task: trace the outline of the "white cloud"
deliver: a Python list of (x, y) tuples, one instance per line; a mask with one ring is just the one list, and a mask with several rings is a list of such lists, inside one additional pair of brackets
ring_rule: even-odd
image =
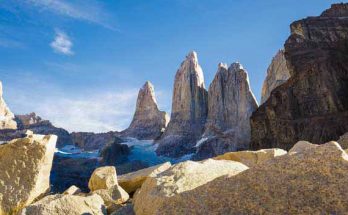
[(51, 12), (55, 14), (88, 22), (100, 25), (111, 30), (117, 30), (113, 25), (109, 24), (108, 20), (112, 20), (109, 15), (100, 3), (94, 0), (71, 0), (67, 1), (63, 0), (27, 0), (27, 3), (38, 8), (42, 10)]
[(65, 32), (58, 30), (56, 30), (54, 41), (51, 42), (50, 45), (55, 52), (58, 53), (66, 55), (73, 55), (74, 53), (72, 50), (73, 43)]

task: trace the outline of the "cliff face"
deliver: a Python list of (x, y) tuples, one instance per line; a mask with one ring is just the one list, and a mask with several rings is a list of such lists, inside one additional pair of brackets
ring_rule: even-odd
[(139, 92), (137, 100), (136, 109), (133, 119), (129, 127), (121, 133), (123, 137), (124, 136), (133, 137), (139, 139), (155, 139), (159, 137), (167, 126), (169, 120), (169, 116), (164, 111), (160, 111), (158, 108), (155, 96), (154, 87), (150, 82), (146, 82)]
[(235, 151), (249, 148), (250, 138), (251, 134), (250, 129), (250, 117), (253, 111), (257, 109), (258, 105), (249, 85), (249, 80), (247, 72), (243, 68), (241, 64), (237, 63), (233, 63), (228, 69), (225, 64), (220, 64), (214, 79), (209, 88), (208, 97), (208, 114), (207, 121), (205, 125), (205, 131), (203, 137), (207, 139), (198, 147), (196, 155), (195, 154), (196, 159), (202, 159), (222, 154), (228, 151)]
[(291, 25), (291, 35), (286, 42), (285, 47), (285, 56), (291, 77), (288, 81), (274, 90), (268, 100), (253, 114), (251, 119), (252, 135), (252, 148), (256, 149), (274, 147), (278, 147), (288, 149), (299, 140), (307, 140), (316, 143), (323, 143), (329, 140), (336, 140), (344, 133), (348, 130), (348, 9), (347, 4), (337, 4), (318, 17), (311, 17), (295, 22)]
[(202, 134), (207, 114), (207, 91), (205, 90), (203, 73), (198, 61), (197, 55), (195, 52), (191, 52), (186, 58), (177, 72), (175, 78), (171, 118), (167, 128), (158, 143), (157, 154), (166, 156), (177, 157), (194, 151), (194, 146)]
[(269, 97), (273, 89), (284, 83), (289, 79), (290, 75), (289, 71), (287, 67), (286, 62), (284, 55), (284, 50), (279, 50), (276, 55), (272, 60), (272, 62), (270, 66), (269, 67), (268, 66), (266, 79), (264, 81), (262, 89), (261, 102), (262, 103), (264, 103)]
[(3, 129), (17, 129), (17, 125), (15, 121), (14, 120), (14, 114), (11, 112), (3, 98), (2, 84), (0, 81), (0, 130)]

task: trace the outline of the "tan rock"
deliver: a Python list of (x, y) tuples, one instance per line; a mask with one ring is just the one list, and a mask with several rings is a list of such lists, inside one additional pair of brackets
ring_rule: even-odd
[(159, 145), (156, 151), (157, 154), (172, 157), (179, 157), (193, 152), (196, 142), (202, 135), (207, 115), (207, 104), (208, 100), (207, 96), (207, 92), (205, 88), (203, 72), (198, 62), (197, 52), (190, 52), (187, 56), (176, 73), (173, 93), (171, 119), (164, 133), (157, 142)]
[(21, 215), (61, 215), (65, 214), (74, 215), (81, 215), (85, 214), (96, 215), (106, 215), (106, 210), (103, 204), (103, 200), (100, 196), (95, 194), (89, 196), (67, 195), (60, 194), (48, 196), (33, 204), (25, 208), (21, 213)]
[(170, 162), (167, 162), (162, 164), (144, 169), (134, 172), (119, 176), (118, 177), (118, 182), (121, 187), (125, 189), (128, 193), (132, 193), (139, 189), (148, 177), (154, 177), (164, 171), (170, 168), (171, 166)]
[(65, 191), (64, 192), (63, 194), (68, 195), (75, 195), (81, 193), (80, 187), (79, 189), (78, 187), (74, 185), (70, 187)]
[(32, 202), (37, 198), (49, 191), (50, 185), (50, 174), (57, 138), (55, 135), (32, 135), (21, 139), (16, 139), (4, 144), (0, 145), (0, 214), (8, 214), (15, 213)]
[(108, 189), (100, 189), (92, 192), (95, 194), (98, 194), (103, 200), (109, 214), (113, 212), (117, 209), (121, 207), (121, 204), (126, 202), (129, 198), (129, 196), (127, 192), (121, 187), (118, 185), (116, 185)]
[(312, 149), (316, 148), (318, 145), (310, 143), (311, 142), (305, 141), (301, 141), (297, 142), (289, 151), (289, 154), (291, 154), (306, 151), (304, 150)]
[(269, 97), (273, 89), (274, 89), (285, 82), (290, 78), (290, 73), (286, 63), (286, 60), (284, 54), (284, 50), (279, 50), (276, 55), (272, 60), (271, 64), (269, 67), (268, 66), (266, 79), (264, 81), (262, 89), (261, 102), (261, 104), (265, 102)]
[(0, 130), (3, 129), (17, 129), (17, 124), (15, 120), (14, 119), (15, 117), (13, 113), (11, 112), (3, 98), (2, 84), (0, 81)]
[(139, 139), (155, 139), (159, 137), (162, 133), (166, 127), (169, 121), (169, 117), (166, 112), (159, 110), (155, 96), (154, 86), (148, 80), (140, 90), (138, 95), (135, 114), (134, 113), (133, 119), (130, 125), (126, 130), (122, 131), (122, 135), (132, 137)]
[(92, 191), (98, 190), (101, 189), (108, 189), (118, 184), (117, 179), (116, 171), (115, 167), (111, 166), (104, 166), (106, 167), (102, 167), (98, 168), (93, 172), (88, 184), (89, 189)]
[(246, 166), (251, 167), (259, 164), (268, 160), (274, 159), (276, 157), (281, 156), (286, 154), (288, 153), (284, 150), (280, 149), (263, 149), (265, 150), (253, 151), (246, 151), (232, 152), (226, 153), (223, 155), (218, 156), (213, 159), (218, 160), (227, 160), (236, 161), (245, 164)]
[(233, 176), (222, 176), (193, 190), (166, 199), (166, 204), (161, 205), (154, 213), (147, 214), (164, 214), (168, 215), (179, 214), (257, 214), (346, 214), (348, 210), (348, 187), (344, 185), (348, 184), (348, 156), (336, 142), (330, 142), (324, 145), (320, 145), (315, 148), (292, 154), (281, 156), (247, 170), (240, 174)]
[[(235, 175), (249, 168), (248, 167), (238, 162), (221, 160), (219, 161), (210, 159), (202, 162), (187, 161), (173, 166), (171, 168), (155, 177), (149, 177), (144, 183), (134, 198), (134, 210), (137, 215), (166, 214), (167, 213), (159, 213), (160, 209), (166, 205), (169, 200), (177, 195), (193, 190), (223, 175)], [(183, 210), (181, 214), (190, 214)]]
[(343, 149), (348, 149), (348, 132), (346, 133), (340, 137), (340, 138), (337, 142), (340, 144)]

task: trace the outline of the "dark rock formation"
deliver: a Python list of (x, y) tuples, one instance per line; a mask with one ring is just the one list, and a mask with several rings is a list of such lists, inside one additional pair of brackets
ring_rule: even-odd
[(156, 139), (161, 136), (162, 133), (167, 125), (169, 121), (169, 116), (164, 111), (160, 111), (158, 108), (155, 96), (154, 88), (152, 84), (148, 80), (140, 90), (137, 99), (136, 110), (133, 119), (129, 127), (125, 130), (121, 132), (122, 136), (137, 138), (137, 139), (144, 140)]
[(214, 79), (209, 87), (208, 96), (208, 116), (203, 137), (200, 144), (198, 146), (195, 159), (203, 159), (219, 155), (229, 151), (244, 150), (249, 149), (250, 138), (251, 134), (250, 129), (250, 117), (253, 111), (257, 110), (258, 104), (250, 88), (248, 74), (241, 64), (237, 63), (233, 63), (229, 68), (223, 64), (219, 64), (219, 67)]
[(99, 150), (101, 149), (109, 143), (114, 141), (114, 140), (118, 138), (120, 142), (122, 140), (118, 137), (121, 135), (117, 132), (98, 133), (86, 132), (74, 132), (70, 134), (72, 138), (73, 144), (85, 151), (90, 151)]
[(253, 114), (251, 119), (252, 135), (252, 148), (255, 149), (280, 147), (278, 148), (289, 149), (299, 140), (306, 140), (315, 143), (320, 144), (330, 140), (336, 140), (348, 130), (348, 4), (337, 4), (325, 11), (320, 17), (311, 17), (295, 22), (291, 24), (291, 35), (286, 42), (285, 47), (285, 56), (291, 77), (288, 81), (274, 90), (271, 94), (270, 98)]
[(172, 157), (177, 157), (194, 152), (194, 147), (197, 141), (202, 135), (207, 114), (207, 91), (205, 90), (203, 73), (198, 61), (197, 55), (195, 52), (191, 52), (186, 58), (177, 72), (175, 78), (172, 107), (171, 119), (164, 133), (159, 141), (157, 141), (158, 145), (157, 154)]
[(126, 145), (125, 144), (121, 144), (123, 141), (118, 138), (117, 138), (112, 142), (108, 143), (105, 147), (101, 149), (100, 153), (100, 157), (102, 157), (102, 164), (107, 165), (114, 165), (124, 163), (127, 161), (127, 156), (128, 156), (130, 152), (130, 148)]

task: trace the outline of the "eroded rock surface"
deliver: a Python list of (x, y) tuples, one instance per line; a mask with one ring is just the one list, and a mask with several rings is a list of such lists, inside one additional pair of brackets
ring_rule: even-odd
[(157, 208), (155, 212), (149, 214), (237, 214), (345, 214), (348, 210), (348, 189), (345, 185), (348, 181), (348, 156), (336, 142), (331, 142), (312, 149), (305, 150), (297, 153), (280, 156), (256, 166), (234, 176), (222, 176), (201, 186), (189, 191), (175, 195), (171, 198), (166, 198), (166, 203)]
[(3, 95), (2, 84), (0, 81), (0, 130), (3, 129), (17, 129), (17, 125), (14, 119), (14, 114), (11, 112), (3, 98)]
[(163, 155), (171, 157), (179, 157), (186, 154), (194, 152), (194, 147), (197, 141), (200, 137), (202, 135), (207, 114), (207, 92), (205, 89), (203, 72), (198, 62), (197, 54), (195, 52), (191, 52), (186, 58), (177, 72), (175, 78), (171, 117), (170, 121), (164, 133), (159, 141), (156, 141), (159, 145), (156, 151), (158, 155)]
[(203, 159), (216, 156), (229, 151), (244, 150), (249, 149), (250, 137), (251, 137), (250, 124), (250, 115), (256, 110), (258, 106), (257, 102), (250, 88), (248, 75), (246, 71), (240, 63), (234, 63), (228, 68), (223, 64), (219, 64), (218, 70), (213, 81), (210, 85), (208, 93), (208, 117), (205, 126), (205, 131), (203, 137), (207, 139), (198, 146), (195, 159)]
[(262, 89), (261, 101), (261, 105), (262, 104), (269, 98), (270, 94), (273, 90), (274, 89), (284, 83), (289, 79), (290, 75), (289, 71), (287, 67), (285, 58), (284, 54), (284, 50), (279, 50), (275, 56), (272, 60), (271, 64), (269, 67), (268, 66), (266, 79), (264, 81)]
[[(203, 162), (198, 162), (188, 161), (175, 165), (169, 169), (155, 177), (149, 177), (144, 183), (141, 188), (136, 194), (134, 198), (134, 210), (137, 215), (166, 214), (166, 212), (160, 212), (170, 200), (176, 196), (186, 192), (194, 190), (207, 183), (223, 175), (235, 175), (249, 168), (248, 167), (238, 162), (221, 160), (219, 161), (210, 159)], [(189, 211), (182, 210), (180, 214), (190, 214)], [(180, 211), (181, 206), (177, 205), (177, 206)], [(208, 214), (207, 211), (200, 214)], [(204, 196), (197, 196), (197, 198), (201, 198)], [(213, 201), (216, 202), (220, 197)]]
[(57, 136), (53, 135), (49, 135), (45, 136), (41, 135), (34, 135), (30, 134), (28, 137), (20, 139), (16, 139), (4, 144), (0, 145), (0, 168), (1, 172), (0, 177), (0, 214), (9, 214), (18, 212), (22, 208), (30, 204), (37, 198), (49, 191), (50, 185), (50, 173), (57, 140)]
[(251, 117), (252, 137), (252, 149), (277, 148), (290, 149), (297, 141), (304, 140), (319, 144), (332, 140), (336, 140), (348, 130), (348, 28), (347, 3), (334, 5), (328, 10), (318, 17), (311, 17), (295, 22), (291, 24), (291, 35), (285, 43), (285, 56), (291, 76), (289, 80), (280, 86), (273, 90), (269, 98)]
[(117, 185), (118, 185), (116, 172), (116, 168), (113, 166), (107, 166), (103, 167), (100, 167), (95, 170), (94, 171), (89, 181), (88, 186), (91, 191), (95, 191), (101, 189), (109, 189), (114, 186)]
[(155, 139), (159, 138), (166, 127), (169, 121), (169, 116), (164, 111), (160, 111), (157, 105), (157, 102), (155, 96), (154, 86), (148, 80), (140, 90), (138, 95), (135, 114), (134, 113), (133, 119), (129, 127), (125, 130), (120, 133), (124, 136), (136, 138), (142, 140), (146, 140)]

